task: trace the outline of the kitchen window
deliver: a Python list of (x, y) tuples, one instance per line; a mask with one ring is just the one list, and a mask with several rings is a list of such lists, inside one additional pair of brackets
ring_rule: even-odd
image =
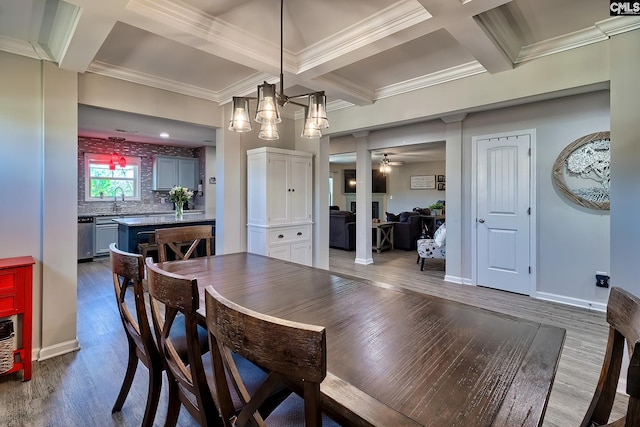
[(94, 201), (109, 200), (114, 198), (118, 187), (122, 190), (117, 192), (119, 198), (122, 193), (126, 200), (133, 200), (137, 201), (141, 200), (140, 195), (140, 172), (141, 162), (139, 157), (129, 157), (125, 156), (127, 166), (123, 167), (117, 165), (114, 171), (109, 169), (109, 161), (112, 159), (110, 155), (90, 153), (85, 153), (85, 201)]

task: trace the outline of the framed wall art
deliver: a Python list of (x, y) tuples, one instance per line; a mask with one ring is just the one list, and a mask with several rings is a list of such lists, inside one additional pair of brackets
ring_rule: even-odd
[(414, 175), (410, 177), (410, 189), (414, 190), (415, 189), (436, 189), (435, 175)]

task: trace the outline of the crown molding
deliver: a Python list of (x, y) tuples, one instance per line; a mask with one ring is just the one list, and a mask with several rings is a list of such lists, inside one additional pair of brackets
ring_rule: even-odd
[(41, 46), (32, 44), (32, 43), (7, 37), (0, 35), (0, 50), (14, 54), (27, 57), (34, 59), (52, 61), (52, 59), (46, 51)]
[(310, 46), (297, 54), (298, 62), (297, 73), (301, 73), (325, 63), (341, 57), (352, 51), (371, 44), (377, 41), (432, 18), (431, 14), (420, 4), (412, 0), (404, 0), (394, 4), (341, 31)]
[(632, 17), (614, 17), (609, 19), (597, 22), (595, 26), (568, 34), (523, 47), (514, 63), (522, 63), (549, 55), (585, 46), (602, 41), (606, 40), (611, 36), (640, 28), (640, 18)]
[(87, 71), (96, 74), (160, 89), (215, 102), (219, 102), (219, 94), (216, 92), (174, 81), (175, 80), (165, 79), (106, 63), (95, 61), (89, 66)]
[(375, 100), (375, 91), (372, 89), (362, 85), (358, 84), (351, 80), (338, 75), (334, 73), (330, 73), (328, 74), (313, 80), (326, 87), (333, 88), (341, 93), (346, 98), (350, 98), (355, 101), (361, 101), (356, 103), (360, 105), (367, 105), (372, 104)]
[(375, 99), (377, 100), (425, 88), (479, 74), (486, 72), (486, 69), (476, 61), (475, 61), (427, 75), (411, 79), (395, 84), (383, 87), (375, 91), (376, 93)]

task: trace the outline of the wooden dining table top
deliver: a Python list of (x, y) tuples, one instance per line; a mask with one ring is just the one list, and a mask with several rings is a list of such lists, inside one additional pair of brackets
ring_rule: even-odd
[(200, 314), (204, 317), (204, 290), (210, 285), (225, 297), (247, 308), (284, 319), (325, 326), (327, 340), (327, 376), (321, 385), (323, 409), (338, 420), (350, 425), (451, 427), (456, 426), (541, 426), (565, 338), (563, 329), (392, 286), (253, 254), (239, 253), (158, 264), (165, 270), (197, 279), (200, 293)]

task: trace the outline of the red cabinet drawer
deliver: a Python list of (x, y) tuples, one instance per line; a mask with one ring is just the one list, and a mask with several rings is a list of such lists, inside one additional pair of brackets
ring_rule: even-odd
[(8, 269), (6, 270), (0, 271), (0, 292), (10, 291), (15, 290), (18, 286), (22, 284), (23, 280), (23, 269)]
[(22, 310), (23, 301), (18, 294), (5, 294), (0, 296), (0, 317), (3, 317), (15, 314)]

